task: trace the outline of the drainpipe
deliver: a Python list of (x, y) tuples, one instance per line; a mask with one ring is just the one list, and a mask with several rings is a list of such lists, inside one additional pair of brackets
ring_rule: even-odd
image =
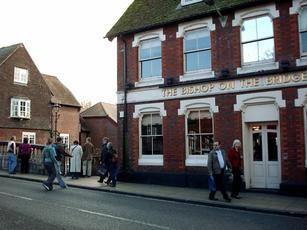
[(127, 57), (126, 53), (127, 45), (126, 40), (121, 36), (120, 36), (124, 44), (123, 53), (123, 80), (124, 86), (123, 84), (124, 90), (124, 108), (123, 127), (123, 128), (122, 148), (123, 152), (122, 151), (123, 157), (123, 168), (126, 172), (129, 168), (129, 163), (127, 147), (128, 140), (127, 129), (127, 125), (128, 119), (127, 112), (128, 108), (127, 103)]

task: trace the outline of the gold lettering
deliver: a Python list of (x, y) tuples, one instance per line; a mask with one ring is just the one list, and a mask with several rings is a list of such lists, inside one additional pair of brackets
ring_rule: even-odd
[(268, 77), (266, 82), (268, 86), (269, 85), (273, 85), (274, 83), (274, 77)]
[(300, 76), (297, 74), (296, 74), (292, 76), (292, 81), (295, 82), (299, 82), (301, 80), (301, 76)]
[(302, 81), (307, 81), (307, 72), (303, 72), (305, 73), (302, 73)]

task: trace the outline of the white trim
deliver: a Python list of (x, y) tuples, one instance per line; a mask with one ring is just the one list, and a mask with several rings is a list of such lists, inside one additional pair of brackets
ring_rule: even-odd
[(154, 30), (138, 33), (134, 35), (134, 39), (132, 43), (132, 47), (137, 47), (139, 46), (141, 41), (155, 38), (159, 38), (160, 42), (165, 41), (166, 37), (163, 33), (163, 29), (162, 28), (160, 29)]
[(141, 87), (148, 86), (157, 85), (164, 84), (164, 78), (160, 77), (150, 77), (143, 79), (139, 79), (139, 82), (135, 82), (135, 87)]
[(244, 110), (248, 105), (265, 104), (275, 104), (279, 107), (282, 108), (286, 107), (286, 101), (282, 99), (282, 91), (268, 91), (270, 92), (252, 93), (237, 95), (236, 98), (237, 103), (235, 104), (234, 105), (234, 111), (244, 111)]
[(184, 6), (196, 3), (203, 1), (204, 0), (181, 0), (181, 5)]
[(300, 13), (299, 12), (301, 7), (302, 7), (307, 5), (307, 1), (305, 0), (293, 0), (292, 3), (292, 7), (289, 8), (289, 14), (291, 15)]
[(135, 110), (133, 114), (133, 118), (140, 118), (142, 114), (142, 113), (159, 112), (162, 117), (166, 116), (166, 110), (164, 108), (164, 102), (160, 102), (162, 103), (157, 103), (143, 104), (135, 105)]
[(298, 91), (298, 97), (299, 98), (295, 99), (295, 105), (296, 107), (300, 107), (306, 105), (307, 105), (307, 88), (299, 88)]
[(186, 158), (185, 163), (186, 166), (196, 166), (205, 167), (207, 166), (208, 156), (209, 155), (192, 155), (186, 154)]
[(244, 74), (256, 72), (270, 70), (274, 70), (279, 69), (279, 62), (263, 62), (261, 61), (256, 63), (250, 64), (242, 64), (242, 67), (238, 67), (237, 70), (237, 74)]
[(241, 26), (242, 23), (244, 19), (258, 16), (263, 15), (268, 15), (272, 18), (278, 18), (279, 16), (279, 10), (276, 9), (276, 5), (275, 4), (276, 3), (272, 4), (261, 6), (250, 8), (238, 11), (235, 12), (235, 16), (232, 22), (232, 26)]
[(210, 69), (208, 70), (199, 71), (191, 72), (187, 72), (183, 74), (185, 75), (180, 75), (180, 82), (184, 82), (187, 81), (203, 79), (214, 78), (215, 74), (215, 72)]
[(163, 155), (140, 155), (140, 158), (138, 160), (138, 165), (142, 165), (144, 166), (148, 165), (153, 166), (163, 166)]
[(209, 31), (215, 31), (215, 24), (213, 24), (213, 22), (212, 17), (204, 19), (191, 21), (179, 24), (178, 27), (178, 31), (176, 34), (176, 38), (183, 38), (185, 33), (186, 32), (192, 30), (203, 28), (205, 28), (204, 27), (209, 29)]
[(210, 97), (208, 98), (197, 99), (181, 100), (180, 103), (180, 107), (178, 110), (178, 115), (186, 115), (187, 111), (190, 109), (201, 108), (208, 109), (214, 113), (217, 113), (219, 110), (217, 105), (216, 107), (215, 98), (216, 97)]
[(32, 141), (34, 142), (30, 144), (36, 144), (36, 133), (34, 132), (22, 132), (22, 142), (24, 138), (27, 137), (29, 141), (29, 144), (31, 139), (30, 136), (32, 136), (34, 141)]
[(299, 66), (306, 66), (307, 64), (307, 57), (301, 57), (300, 59), (296, 59), (296, 65)]

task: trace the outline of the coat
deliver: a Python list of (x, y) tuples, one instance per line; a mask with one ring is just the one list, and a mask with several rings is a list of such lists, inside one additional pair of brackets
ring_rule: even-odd
[(79, 145), (72, 145), (70, 151), (70, 152), (72, 156), (70, 159), (70, 172), (81, 172), (81, 160), (83, 153), (82, 147)]
[[(221, 174), (222, 172), (222, 168), (221, 168), (219, 163), (217, 154), (215, 150), (214, 149), (209, 153), (208, 160), (208, 171), (209, 175), (217, 174)], [(225, 163), (224, 170), (226, 166), (227, 165), (230, 169), (231, 167), (231, 165), (229, 161), (228, 160), (227, 155), (226, 155), (224, 150), (220, 149), (223, 157), (223, 159)]]

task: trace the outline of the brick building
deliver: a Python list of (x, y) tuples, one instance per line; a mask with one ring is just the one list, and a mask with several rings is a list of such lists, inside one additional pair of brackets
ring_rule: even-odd
[(29, 137), (31, 142), (41, 144), (45, 143), (50, 134), (50, 111), (48, 106), (50, 102), (51, 94), (49, 89), (32, 59), (23, 44), (17, 44), (10, 46), (0, 48), (0, 77), (1, 81), (0, 88), (0, 140), (4, 141), (8, 140), (12, 135), (16, 136), (18, 142), (22, 141), (23, 137)]
[(108, 137), (116, 150), (118, 147), (118, 133), (117, 114), (117, 110), (116, 105), (111, 104), (107, 103), (100, 102), (80, 113), (80, 116), (82, 120), (82, 124), (84, 131), (81, 139), (83, 144), (87, 136), (91, 137), (93, 143), (99, 153), (100, 153), (100, 149), (102, 142), (103, 137)]
[(307, 150), (306, 146), (307, 114), (307, 0), (266, 1), (262, 0), (213, 1), (203, 0), (135, 0), (105, 37), (110, 39), (117, 38), (118, 62), (118, 105), (121, 140), (126, 136), (129, 145), (122, 149), (125, 168), (129, 169), (134, 180), (185, 186), (206, 186), (207, 158), (214, 139), (220, 140), (224, 149), (229, 149), (236, 138), (242, 139), (244, 172), (247, 188), (280, 189), (306, 188), (307, 174)]

